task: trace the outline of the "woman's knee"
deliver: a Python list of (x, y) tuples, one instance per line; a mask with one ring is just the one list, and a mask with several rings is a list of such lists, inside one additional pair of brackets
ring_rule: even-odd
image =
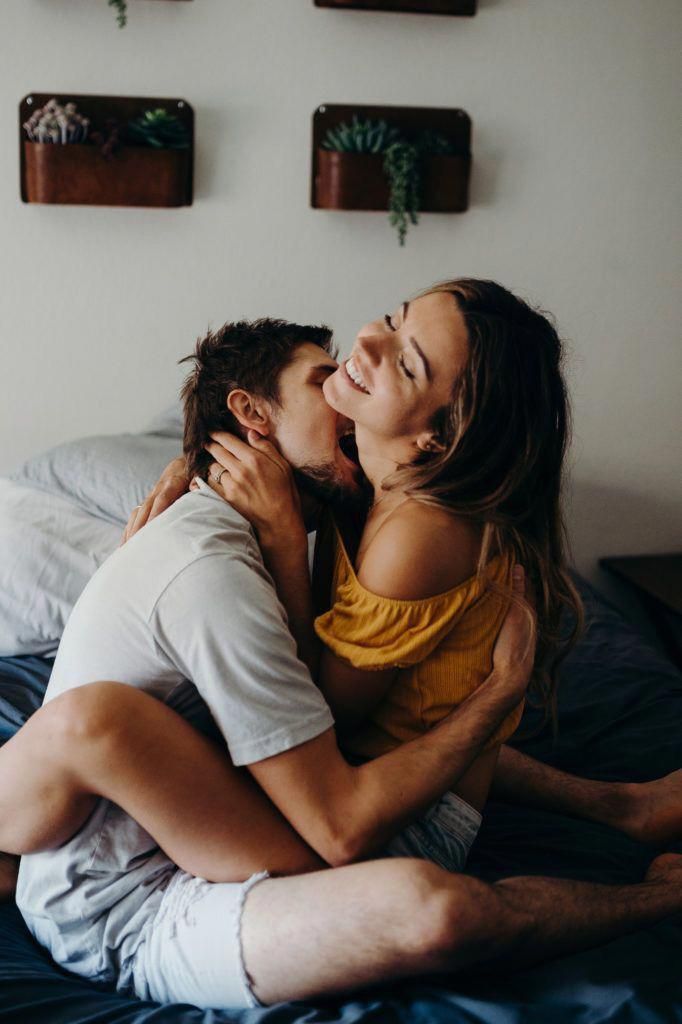
[(102, 681), (92, 683), (71, 689), (59, 695), (42, 708), (41, 712), (51, 746), (58, 745), (65, 750), (73, 750), (85, 744), (112, 738), (120, 733), (126, 721), (134, 711), (135, 698), (140, 696), (134, 688), (117, 682)]

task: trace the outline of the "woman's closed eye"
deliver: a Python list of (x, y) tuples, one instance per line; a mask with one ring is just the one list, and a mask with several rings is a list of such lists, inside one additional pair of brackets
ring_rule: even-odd
[[(405, 354), (401, 353), (398, 361), (402, 371), (407, 378), (411, 380), (415, 380), (415, 374), (410, 371), (405, 362), (404, 355)], [(396, 331), (397, 329), (394, 325), (390, 314), (384, 314), (384, 320), (385, 324), (391, 331)]]
[(404, 355), (401, 353), (399, 357), (399, 364), (405, 375), (407, 377), (412, 380), (416, 379), (415, 378), (415, 374), (410, 371), (406, 364), (404, 359)]

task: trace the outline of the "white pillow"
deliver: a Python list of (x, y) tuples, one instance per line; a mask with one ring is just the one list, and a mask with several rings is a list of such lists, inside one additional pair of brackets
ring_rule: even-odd
[(121, 528), (84, 511), (68, 500), (11, 480), (0, 478), (0, 656), (27, 654), (54, 654), (71, 610), (90, 577), (121, 541)]

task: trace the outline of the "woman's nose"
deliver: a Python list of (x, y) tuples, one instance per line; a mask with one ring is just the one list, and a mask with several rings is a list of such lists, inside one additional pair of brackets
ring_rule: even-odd
[(374, 364), (378, 364), (383, 356), (386, 352), (391, 343), (391, 338), (384, 326), (377, 323), (368, 325), (359, 334), (357, 340), (357, 347), (368, 361)]

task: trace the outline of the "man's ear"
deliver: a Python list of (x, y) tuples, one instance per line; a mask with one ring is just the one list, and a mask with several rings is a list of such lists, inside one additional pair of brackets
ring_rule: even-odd
[(435, 433), (431, 432), (425, 432), (416, 438), (416, 446), (420, 451), (433, 453), (446, 451), (446, 445), (439, 439)]
[(236, 420), (246, 429), (254, 429), (264, 436), (268, 436), (271, 431), (271, 410), (268, 402), (264, 399), (255, 397), (245, 390), (241, 389), (235, 389), (228, 394), (226, 401), (227, 407)]

